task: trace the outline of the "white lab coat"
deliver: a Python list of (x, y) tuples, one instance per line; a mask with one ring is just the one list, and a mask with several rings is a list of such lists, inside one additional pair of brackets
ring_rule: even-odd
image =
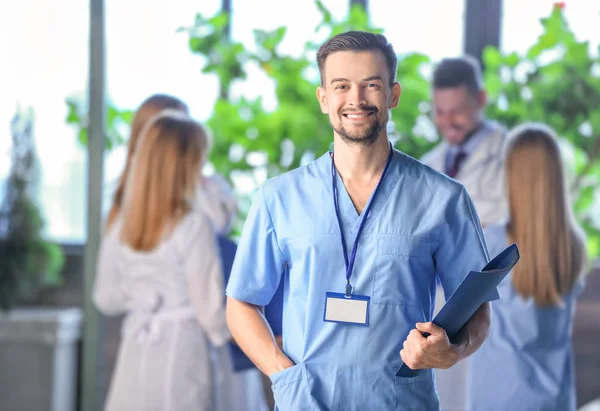
[(105, 407), (106, 411), (213, 411), (215, 402), (211, 360), (211, 347), (223, 346), (231, 337), (225, 319), (224, 288), (220, 258), (212, 225), (206, 216), (198, 212), (191, 212), (181, 220), (170, 236), (166, 237), (157, 248), (149, 252), (135, 251), (120, 242), (119, 237), (121, 222), (117, 221), (105, 234), (101, 243), (93, 295), (94, 304), (105, 315), (126, 314), (122, 328), (119, 352)]
[[(496, 224), (506, 221), (508, 210), (504, 187), (503, 152), (506, 134), (506, 130), (496, 123), (487, 120), (485, 126), (477, 133), (487, 133), (483, 139), (466, 159), (455, 178), (463, 184), (473, 201), (482, 225)], [(442, 411), (465, 411), (467, 406), (467, 396), (466, 392), (468, 365), (468, 358), (447, 370), (435, 369), (436, 383)], [(445, 140), (421, 159), (423, 163), (444, 174), (446, 155), (449, 145)], [(438, 286), (436, 295), (435, 314), (437, 314), (445, 302), (445, 296), (442, 288)]]
[[(485, 126), (477, 133), (486, 133), (486, 136), (466, 159), (455, 178), (463, 184), (473, 201), (483, 226), (505, 222), (507, 215), (507, 204), (504, 190), (503, 161), (503, 153), (506, 130), (494, 122), (486, 121)], [(446, 153), (449, 147), (448, 142), (444, 141), (420, 159), (423, 163), (442, 173), (444, 169)]]

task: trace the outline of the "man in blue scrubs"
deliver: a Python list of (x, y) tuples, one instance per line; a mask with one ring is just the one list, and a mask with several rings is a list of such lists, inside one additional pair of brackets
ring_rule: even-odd
[[(382, 35), (350, 31), (330, 38), (316, 54), (322, 80), (316, 94), (323, 113), (328, 115), (334, 132), (334, 149), (307, 165), (267, 181), (256, 194), (244, 228), (228, 286), (227, 319), (235, 340), (257, 367), (270, 377), (276, 403), (281, 411), (318, 410), (439, 410), (432, 368), (447, 368), (476, 351), (488, 334), (490, 324), (489, 305), (485, 302), (467, 323), (456, 340), (450, 342), (444, 331), (431, 323), (437, 278), (449, 297), (470, 270), (480, 270), (489, 259), (478, 216), (463, 186), (391, 147), (386, 130), (390, 109), (397, 107), (402, 89), (395, 78), (397, 63), (393, 48)], [(279, 349), (261, 311), (278, 289), (279, 281), (284, 281), (283, 312), (283, 350)], [(427, 369), (413, 378), (395, 376), (403, 361), (412, 369)]]

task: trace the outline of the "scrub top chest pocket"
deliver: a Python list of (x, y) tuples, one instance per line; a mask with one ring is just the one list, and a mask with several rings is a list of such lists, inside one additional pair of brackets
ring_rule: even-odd
[(402, 235), (380, 235), (377, 242), (376, 268), (374, 278), (372, 304), (381, 304), (421, 306), (430, 289), (435, 273), (435, 263), (433, 257), (433, 244), (429, 241), (415, 237)]

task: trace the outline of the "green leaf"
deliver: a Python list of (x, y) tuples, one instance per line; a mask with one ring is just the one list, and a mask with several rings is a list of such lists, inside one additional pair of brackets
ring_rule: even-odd
[(69, 124), (79, 124), (81, 120), (81, 118), (80, 117), (76, 111), (69, 111), (66, 121)]
[(502, 63), (502, 56), (498, 48), (491, 46), (486, 46), (483, 51), (482, 58), (483, 62), (487, 69), (492, 70), (497, 70)]
[[(574, 164), (574, 168), (577, 175), (581, 174), (587, 165), (588, 161), (588, 156), (585, 152), (573, 144)], [(567, 139), (571, 144), (572, 144), (571, 140)]]
[(322, 23), (320, 24), (328, 24), (332, 22), (333, 20), (331, 12), (327, 9), (321, 0), (317, 0), (315, 3), (319, 11), (322, 15)]
[(594, 165), (594, 166), (591, 167), (590, 174), (594, 176), (596, 179), (596, 185), (597, 183), (600, 187), (600, 161), (596, 161)]
[(53, 243), (42, 243), (45, 251), (46, 266), (44, 271), (43, 284), (50, 286), (59, 286), (62, 282), (62, 278), (61, 271), (64, 266), (65, 261), (65, 257), (61, 247)]
[(495, 99), (499, 96), (502, 89), (503, 85), (499, 76), (496, 72), (486, 71), (484, 74), (484, 80), (485, 86), (489, 99)]
[(519, 56), (515, 51), (504, 58), (504, 63), (509, 67), (512, 69), (516, 68), (519, 63), (521, 62), (521, 58)]
[(283, 39), (285, 35), (287, 30), (287, 26), (283, 26), (278, 28), (273, 32), (272, 31), (272, 36), (270, 39), (269, 47), (270, 46), (273, 51), (276, 47)]
[(592, 224), (588, 219), (584, 219), (580, 222), (586, 233), (587, 239), (587, 247), (588, 255), (591, 259), (600, 257), (600, 229)]
[(575, 210), (579, 213), (586, 211), (593, 204), (596, 187), (594, 186), (586, 186), (580, 190), (578, 198), (575, 204)]
[(227, 13), (223, 12), (221, 13), (216, 15), (208, 20), (208, 23), (218, 30), (223, 30), (226, 28), (229, 21), (229, 16)]
[(350, 10), (350, 14), (348, 23), (351, 29), (356, 30), (367, 31), (371, 31), (371, 28), (369, 26), (369, 21), (368, 16), (361, 4), (352, 4)]
[(125, 110), (121, 111), (121, 117), (122, 121), (126, 123), (126, 124), (130, 124), (133, 119), (133, 117), (135, 113), (135, 111), (131, 110)]
[(588, 232), (587, 237), (587, 241), (586, 248), (589, 256), (593, 258), (596, 257), (600, 256), (600, 235), (598, 234), (589, 234)]
[[(284, 37), (286, 31), (286, 27), (282, 26), (272, 31), (268, 31), (255, 29), (254, 31), (255, 41), (265, 50), (271, 53), (273, 53), (277, 47)], [(243, 52), (243, 46), (241, 51), (239, 52)]]
[(213, 35), (202, 37), (190, 37), (189, 41), (189, 45), (190, 49), (194, 52), (203, 54), (207, 54), (212, 51), (213, 47), (218, 43), (218, 37)]
[(82, 144), (83, 146), (87, 146), (88, 137), (86, 128), (81, 128), (78, 134), (78, 139), (81, 145)]

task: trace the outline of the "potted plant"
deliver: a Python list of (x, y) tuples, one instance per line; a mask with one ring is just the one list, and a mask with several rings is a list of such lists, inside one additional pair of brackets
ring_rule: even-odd
[(61, 247), (44, 239), (42, 234), (44, 223), (39, 209), (34, 199), (33, 191), (37, 178), (37, 163), (33, 133), (33, 116), (31, 112), (27, 113), (17, 111), (11, 122), (12, 141), (13, 145), (11, 151), (12, 165), (5, 187), (3, 200), (0, 206), (0, 308), (7, 310), (17, 303), (32, 303), (42, 287), (60, 284), (60, 272), (65, 262)]
[(80, 337), (81, 313), (79, 308), (40, 307), (35, 305), (39, 293), (44, 287), (60, 285), (64, 256), (60, 246), (46, 240), (43, 235), (44, 222), (35, 199), (34, 191), (37, 183), (38, 171), (33, 129), (33, 115), (31, 111), (25, 112), (18, 110), (11, 122), (12, 142), (11, 157), (11, 169), (5, 184), (0, 204), (0, 410), (34, 409), (54, 411), (75, 409), (75, 379), (77, 367), (77, 355), (74, 342)]

